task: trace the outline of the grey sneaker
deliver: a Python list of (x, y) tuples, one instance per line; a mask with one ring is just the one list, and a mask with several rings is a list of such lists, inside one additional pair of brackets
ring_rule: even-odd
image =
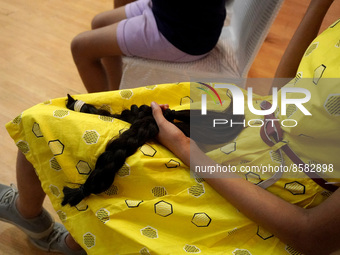
[(86, 255), (86, 254), (85, 250), (78, 250), (76, 251), (69, 248), (66, 243), (66, 238), (69, 233), (68, 232), (63, 225), (59, 223), (55, 223), (54, 228), (50, 235), (46, 237), (41, 239), (37, 239), (29, 238), (32, 244), (41, 249), (45, 251), (52, 252), (57, 252), (62, 253), (68, 255)]
[(40, 239), (47, 236), (52, 232), (54, 225), (54, 221), (48, 212), (44, 209), (38, 217), (30, 219), (26, 219), (21, 216), (16, 207), (15, 203), (18, 196), (18, 192), (14, 185), (8, 186), (0, 184), (0, 220), (10, 223), (18, 227), (30, 237), (36, 239)]

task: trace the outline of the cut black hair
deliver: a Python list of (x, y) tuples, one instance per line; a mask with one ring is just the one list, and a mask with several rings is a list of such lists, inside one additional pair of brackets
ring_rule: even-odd
[[(98, 158), (96, 162), (95, 168), (90, 174), (84, 184), (79, 184), (79, 188), (72, 188), (65, 186), (63, 190), (64, 196), (62, 203), (63, 206), (67, 204), (74, 206), (90, 195), (105, 192), (113, 183), (116, 174), (123, 165), (128, 157), (135, 153), (138, 148), (147, 142), (156, 137), (159, 131), (157, 124), (153, 117), (151, 107), (146, 105), (137, 106), (133, 104), (130, 109), (123, 110), (120, 114), (112, 114), (106, 110), (98, 109), (94, 106), (74, 99), (68, 94), (67, 108), (89, 114), (94, 114), (113, 117), (127, 122), (131, 124), (130, 128), (122, 133), (119, 137), (110, 141), (107, 146), (105, 151)], [(243, 127), (242, 125), (219, 125), (214, 128), (212, 124), (214, 119), (226, 119), (235, 122), (243, 121), (244, 115), (233, 116), (232, 102), (229, 107), (223, 111), (219, 112), (215, 111), (208, 111), (206, 115), (201, 115), (201, 110), (183, 110), (177, 111), (168, 109), (163, 111), (164, 117), (178, 127), (184, 134), (197, 142), (207, 144), (218, 144), (225, 143), (233, 139), (239, 134)]]

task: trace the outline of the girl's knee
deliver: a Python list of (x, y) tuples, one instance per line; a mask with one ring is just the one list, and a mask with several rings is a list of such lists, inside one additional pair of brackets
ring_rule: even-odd
[(77, 63), (84, 54), (85, 48), (85, 39), (83, 35), (84, 34), (80, 34), (73, 38), (73, 39), (71, 43), (71, 51), (74, 61)]
[(92, 30), (100, 28), (111, 25), (120, 21), (124, 19), (126, 19), (125, 8), (125, 6), (119, 8), (104, 12), (98, 14), (92, 19), (91, 26)]
[(91, 28), (92, 30), (100, 28), (106, 26), (105, 22), (103, 21), (105, 20), (103, 16), (105, 16), (101, 13), (99, 14), (98, 14), (92, 19), (91, 24)]

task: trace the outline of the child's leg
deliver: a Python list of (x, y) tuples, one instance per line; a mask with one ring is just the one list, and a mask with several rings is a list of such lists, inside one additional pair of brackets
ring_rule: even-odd
[(114, 8), (118, 8), (119, 7), (124, 6), (129, 3), (136, 1), (134, 0), (114, 0)]
[[(122, 72), (121, 56), (113, 56), (109, 57), (104, 57), (101, 62), (106, 73), (108, 88), (107, 90), (114, 90), (119, 88)], [(92, 21), (91, 26), (93, 30), (114, 24), (126, 18), (125, 6), (101, 13), (95, 16)]]
[(42, 211), (42, 207), (45, 196), (45, 194), (41, 187), (40, 181), (37, 176), (33, 167), (27, 160), (23, 154), (19, 150), (17, 157), (16, 176), (17, 174), (17, 183), (19, 194), (17, 201), (16, 199), (16, 204), (17, 208), (21, 215), (25, 218), (33, 218), (38, 216)]
[(127, 18), (125, 10), (125, 6), (118, 8), (100, 13), (95, 16), (92, 21), (91, 26), (92, 29), (95, 29), (103, 27), (117, 23), (122, 20)]
[[(106, 91), (112, 89), (118, 89), (121, 75), (121, 57), (122, 53), (118, 45), (117, 36), (116, 37), (118, 23), (82, 33), (75, 37), (72, 42), (71, 47), (74, 60), (81, 78), (88, 92)], [(113, 57), (111, 60), (112, 69), (109, 75), (108, 74), (102, 62), (102, 58)], [(113, 79), (108, 79), (110, 75)]]
[[(40, 180), (36, 174), (34, 169), (32, 165), (28, 162), (24, 155), (20, 152), (18, 152), (17, 159), (17, 181), (18, 191), (19, 195), (16, 201), (16, 206), (19, 212), (23, 217), (27, 219), (34, 218), (40, 215), (43, 209), (43, 202), (46, 195), (41, 186)], [(75, 241), (69, 233), (65, 240), (69, 248), (73, 250), (80, 250), (81, 248)]]
[(46, 237), (53, 231), (54, 225), (54, 221), (47, 211), (43, 209), (42, 205), (45, 197), (45, 194), (41, 187), (40, 182), (36, 174), (34, 169), (21, 152), (19, 151), (17, 161), (17, 180), (19, 191), (13, 186), (9, 187), (0, 183), (0, 220), (16, 225), (29, 236), (33, 239), (40, 239)]

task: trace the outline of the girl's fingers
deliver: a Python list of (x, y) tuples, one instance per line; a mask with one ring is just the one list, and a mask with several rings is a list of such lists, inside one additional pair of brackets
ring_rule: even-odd
[[(161, 106), (156, 103), (157, 102), (152, 102), (151, 104), (152, 112), (158, 126), (159, 126), (160, 123), (166, 119), (164, 118)], [(164, 105), (163, 106), (164, 108)]]
[(166, 110), (169, 109), (169, 105), (167, 104), (161, 104), (158, 106), (160, 106), (162, 110)]

